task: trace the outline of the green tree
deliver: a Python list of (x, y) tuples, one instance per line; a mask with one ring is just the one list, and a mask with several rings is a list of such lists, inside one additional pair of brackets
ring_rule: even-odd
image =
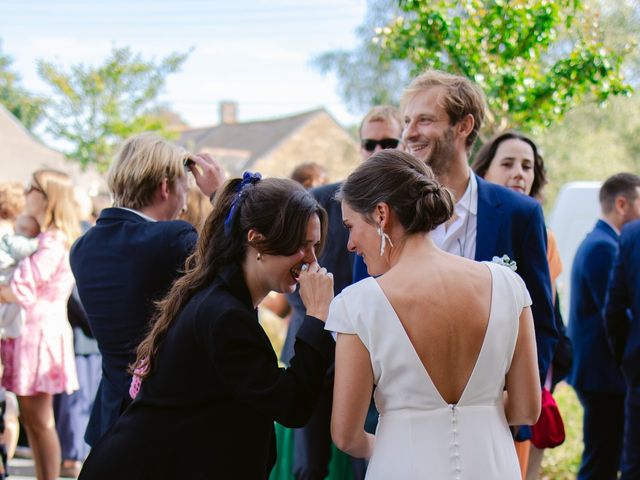
[(68, 72), (61, 67), (42, 60), (38, 61), (38, 71), (42, 79), (52, 87), (54, 94), (47, 112), (48, 130), (52, 135), (65, 141), (70, 145), (67, 156), (85, 166), (95, 164), (101, 172), (108, 168), (115, 145), (132, 134), (152, 130), (171, 137), (171, 132), (167, 127), (167, 118), (160, 113), (158, 96), (165, 83), (167, 75), (177, 71), (186, 59), (188, 54), (174, 53), (158, 62), (144, 60), (140, 54), (135, 54), (128, 48), (115, 48), (101, 66), (73, 65)]
[(0, 102), (28, 129), (32, 131), (43, 117), (44, 113), (45, 100), (31, 94), (20, 85), (20, 76), (9, 69), (14, 60), (10, 56), (3, 54), (0, 49)]
[[(360, 46), (352, 52), (328, 52), (317, 58), (315, 63), (325, 71), (335, 71), (340, 79), (342, 97), (353, 106), (376, 103), (379, 98), (396, 100), (407, 82), (390, 83), (383, 80), (398, 78), (406, 71), (413, 76), (428, 68), (437, 68), (466, 76), (476, 81), (486, 93), (489, 109), (484, 135), (509, 127), (539, 131), (561, 118), (568, 110), (587, 99), (603, 102), (611, 95), (628, 94), (632, 89), (623, 80), (621, 63), (632, 46), (620, 34), (615, 45), (605, 44), (606, 36), (599, 23), (599, 11), (576, 0), (399, 0), (398, 5), (379, 15), (382, 5), (390, 6), (389, 0), (376, 0), (370, 6), (374, 12), (365, 22), (359, 33), (361, 40)], [(382, 88), (387, 90), (381, 93), (362, 79), (383, 79)], [(378, 65), (372, 64), (371, 56), (381, 59)]]

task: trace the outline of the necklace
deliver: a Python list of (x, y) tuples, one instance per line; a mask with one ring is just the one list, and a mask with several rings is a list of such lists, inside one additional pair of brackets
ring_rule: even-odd
[[(467, 215), (465, 220), (464, 235), (464, 244), (461, 240), (459, 236), (457, 240), (460, 250), (460, 256), (465, 258), (465, 253), (467, 242), (468, 233), (469, 221), (471, 214), (470, 208), (471, 206), (473, 195), (473, 182), (470, 176), (469, 181), (469, 199), (467, 203)], [(473, 173), (469, 174), (473, 176)]]

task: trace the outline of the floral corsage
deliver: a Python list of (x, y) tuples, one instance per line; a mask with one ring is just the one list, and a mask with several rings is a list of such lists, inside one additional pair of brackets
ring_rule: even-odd
[(508, 255), (507, 256), (506, 254), (501, 257), (495, 256), (492, 258), (492, 262), (505, 266), (509, 268), (513, 271), (515, 272), (517, 269), (517, 264), (515, 260), (511, 260)]

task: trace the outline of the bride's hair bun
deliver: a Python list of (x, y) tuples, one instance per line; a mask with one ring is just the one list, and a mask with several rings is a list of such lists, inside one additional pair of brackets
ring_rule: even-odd
[(451, 193), (437, 181), (431, 169), (425, 164), (408, 153), (392, 149), (380, 151), (361, 164), (346, 180), (338, 194), (338, 198), (347, 202), (351, 208), (373, 222), (374, 207), (382, 202), (387, 203), (408, 233), (429, 232), (448, 220), (454, 212), (454, 202)]

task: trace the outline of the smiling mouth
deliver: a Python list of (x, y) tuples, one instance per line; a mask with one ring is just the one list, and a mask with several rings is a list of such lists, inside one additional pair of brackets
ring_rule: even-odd
[(410, 150), (412, 153), (419, 152), (429, 147), (430, 143), (418, 143), (414, 144), (409, 144), (408, 146)]
[(290, 269), (290, 273), (293, 279), (296, 283), (299, 281), (299, 277), (301, 272), (302, 263), (298, 266), (294, 267)]

